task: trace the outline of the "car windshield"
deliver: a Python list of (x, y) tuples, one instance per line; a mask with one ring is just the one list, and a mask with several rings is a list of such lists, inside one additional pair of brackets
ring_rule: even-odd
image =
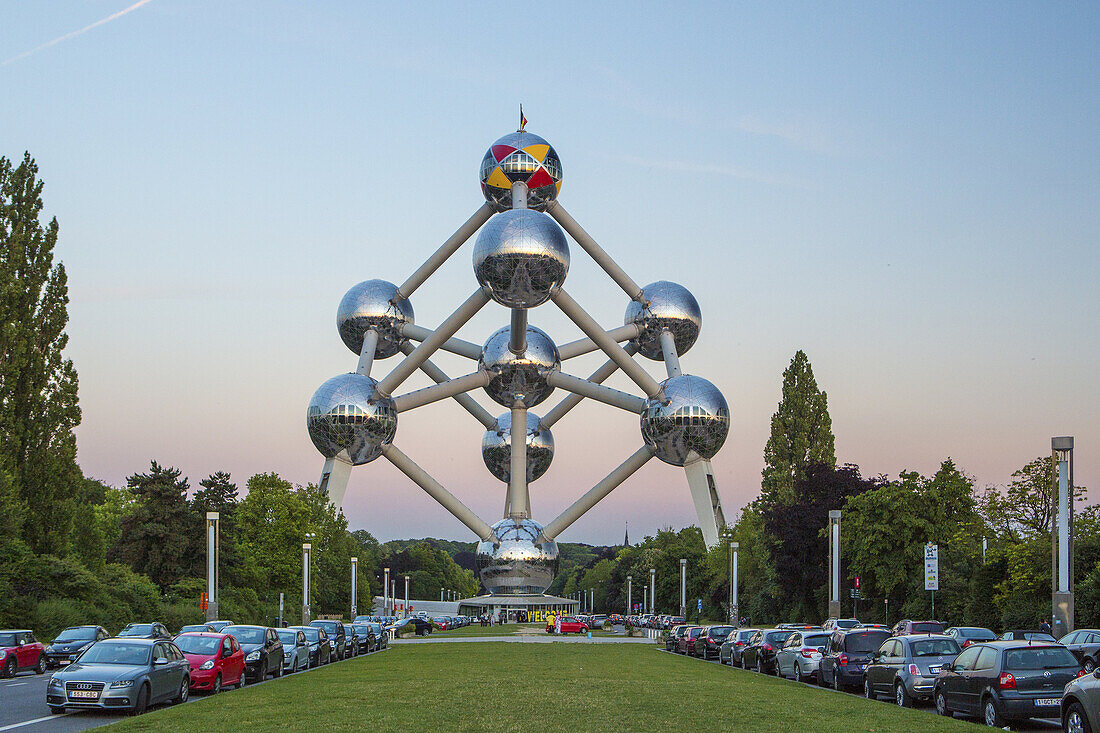
[(724, 639), (733, 631), (733, 627), (727, 626), (717, 626), (715, 627), (710, 627), (709, 634), (712, 638), (719, 639)]
[(316, 621), (309, 624), (317, 628), (322, 628), (331, 634), (336, 632), (337, 629), (336, 622), (332, 621)]
[(261, 628), (239, 627), (229, 626), (223, 629), (223, 633), (232, 634), (241, 644), (260, 644), (264, 642), (266, 629)]
[(1051, 642), (1055, 642), (1055, 639), (1049, 634), (1038, 632), (1025, 632), (1014, 635), (1016, 639), (1034, 641)]
[(935, 656), (956, 655), (961, 651), (956, 641), (952, 639), (930, 639), (911, 642), (913, 656), (918, 657)]
[(1010, 649), (1005, 652), (1005, 659), (1004, 668), (1011, 670), (1032, 670), (1062, 668), (1068, 667), (1079, 668), (1080, 664), (1069, 650), (1063, 647), (1035, 647), (1029, 648)]
[(804, 637), (803, 642), (803, 646), (810, 647), (821, 647), (826, 645), (829, 638), (829, 634), (823, 634), (819, 635), (809, 635)]
[(376, 635), (381, 634), (382, 631), (381, 624), (377, 623), (371, 623), (369, 625)]
[(182, 652), (187, 654), (211, 656), (217, 653), (221, 645), (222, 641), (221, 637), (209, 636), (190, 636), (184, 635), (176, 638), (175, 642)]
[(0, 647), (11, 647), (16, 646), (16, 635), (12, 633), (0, 633)]
[(861, 633), (849, 633), (844, 635), (844, 644), (846, 652), (855, 653), (869, 653), (877, 650), (884, 640), (889, 638), (890, 634), (886, 632), (865, 632)]
[(911, 633), (915, 634), (928, 633), (943, 633), (943, 626), (937, 622), (915, 622), (911, 624)]
[(687, 635), (691, 638), (697, 638), (704, 630), (700, 627), (696, 627), (691, 629), (690, 629)]
[(756, 633), (756, 629), (745, 629), (739, 631), (737, 636), (739, 640), (746, 641), (752, 637)]
[(297, 631), (285, 629), (282, 629), (277, 631), (278, 636), (281, 642), (293, 646), (297, 644)]
[(778, 645), (783, 643), (795, 632), (791, 631), (777, 631), (775, 632), (769, 632), (765, 637), (766, 641), (774, 645)]
[(308, 641), (313, 642), (318, 642), (320, 638), (320, 630), (314, 627), (310, 627), (302, 630), (306, 637)]
[(995, 640), (996, 636), (992, 631), (982, 628), (961, 628), (957, 630), (962, 638), (973, 640)]
[(859, 624), (858, 620), (852, 619), (841, 619), (836, 622), (836, 626), (839, 628), (846, 629), (853, 628)]
[(205, 624), (201, 624), (199, 625), (191, 625), (185, 626), (181, 628), (180, 633), (195, 632), (204, 632), (209, 630)]
[(147, 665), (149, 661), (152, 647), (144, 644), (122, 643), (104, 641), (95, 644), (80, 657), (80, 664), (98, 663), (103, 664), (130, 665)]
[(121, 631), (118, 636), (121, 637), (144, 636), (151, 635), (153, 632), (153, 624), (131, 624)]
[(355, 634), (357, 635), (364, 636), (371, 632), (371, 628), (365, 624), (355, 625), (352, 627)]
[(71, 628), (63, 630), (55, 639), (55, 642), (68, 642), (80, 640), (91, 640), (96, 638), (96, 628)]

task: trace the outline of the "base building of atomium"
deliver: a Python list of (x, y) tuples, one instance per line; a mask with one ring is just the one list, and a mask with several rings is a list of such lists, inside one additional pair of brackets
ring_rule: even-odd
[[(358, 359), (357, 370), (328, 379), (314, 394), (307, 409), (307, 433), (325, 459), (320, 485), (340, 507), (353, 468), (383, 456), (478, 536), (477, 563), (481, 582), (491, 597), (504, 601), (541, 596), (553, 581), (558, 566), (557, 536), (652, 458), (684, 468), (706, 545), (715, 546), (724, 519), (710, 463), (727, 438), (731, 419), (725, 398), (709, 380), (682, 372), (679, 358), (693, 346), (700, 333), (701, 311), (689, 290), (666, 280), (639, 287), (559, 203), (563, 167), (552, 145), (522, 128), (492, 144), (482, 160), (479, 179), (486, 202), (400, 286), (381, 280), (367, 280), (352, 287), (338, 304), (336, 330)], [(554, 457), (553, 426), (585, 397), (638, 414), (642, 446), (557, 517), (544, 525), (532, 519), (529, 486), (547, 470)], [(489, 472), (506, 485), (503, 519), (487, 524), (395, 445), (400, 413), (446, 399), (454, 399), (483, 426), (482, 458)], [(472, 257), (477, 289), (434, 330), (416, 325), (410, 296), (476, 232)], [(598, 324), (564, 288), (571, 258), (566, 233), (628, 296), (623, 326), (607, 329)], [(558, 308), (585, 334), (585, 338), (558, 346), (548, 334), (528, 322), (533, 310), (550, 302)], [(482, 346), (455, 337), (464, 324), (492, 301), (510, 310), (509, 324), (489, 336)], [(475, 368), (469, 373), (452, 379), (429, 360), (438, 349), (467, 357)], [(609, 360), (585, 379), (562, 369), (569, 359), (598, 350)], [(601, 384), (619, 369), (639, 388), (640, 397)], [(401, 385), (419, 369), (436, 385), (398, 394)], [(480, 388), (504, 410), (494, 417), (469, 395)], [(386, 377), (373, 378), (374, 361), (404, 355)], [(633, 356), (663, 363), (665, 378), (658, 382)], [(559, 390), (568, 394), (541, 416), (533, 412)], [(516, 431), (527, 450), (512, 450)]]

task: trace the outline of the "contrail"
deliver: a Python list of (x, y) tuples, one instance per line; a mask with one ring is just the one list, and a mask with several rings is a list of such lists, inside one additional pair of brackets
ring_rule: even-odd
[(85, 27), (54, 39), (35, 48), (0, 62), (0, 66), (4, 66), (64, 41), (83, 34), (95, 28), (125, 15), (147, 4), (153, 0), (139, 0), (123, 10), (114, 13)]

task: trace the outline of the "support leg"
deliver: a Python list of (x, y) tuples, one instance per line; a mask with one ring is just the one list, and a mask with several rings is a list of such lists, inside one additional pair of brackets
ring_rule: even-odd
[(541, 535), (546, 539), (553, 540), (567, 528), (640, 468), (655, 455), (649, 446), (643, 446), (613, 471), (545, 527)]
[(369, 378), (378, 343), (378, 334), (376, 330), (372, 328), (365, 333), (360, 356), (356, 372)]
[(345, 495), (353, 465), (337, 458), (332, 458), (325, 461), (319, 485), (320, 490), (328, 493), (329, 499), (338, 509), (342, 506), (342, 502)]
[(529, 504), (527, 478), (527, 457), (526, 444), (527, 408), (518, 402), (511, 408), (510, 445), (510, 479), (508, 491), (508, 517), (515, 519), (528, 519), (527, 508)]
[(478, 536), (482, 540), (488, 539), (492, 534), (492, 528), (394, 445), (388, 444), (381, 449), (383, 456), (430, 495), (435, 500)]
[(712, 466), (709, 460), (700, 459), (684, 466), (690, 490), (705, 544), (709, 548), (716, 546), (719, 539), (719, 529), (725, 526), (724, 514), (716, 488)]

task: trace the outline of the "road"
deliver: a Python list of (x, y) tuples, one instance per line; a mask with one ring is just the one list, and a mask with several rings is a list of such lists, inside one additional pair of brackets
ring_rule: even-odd
[[(46, 687), (53, 672), (38, 676), (32, 672), (23, 672), (13, 678), (0, 680), (0, 733), (7, 731), (26, 731), (30, 733), (67, 733), (107, 725), (120, 719), (126, 715), (113, 712), (82, 710), (69, 712), (59, 715), (50, 715), (45, 703)], [(277, 683), (270, 678), (262, 682), (247, 685)], [(203, 697), (202, 693), (197, 693), (191, 700)], [(235, 691), (225, 691), (219, 694), (234, 694)], [(319, 668), (297, 673), (307, 674)]]

